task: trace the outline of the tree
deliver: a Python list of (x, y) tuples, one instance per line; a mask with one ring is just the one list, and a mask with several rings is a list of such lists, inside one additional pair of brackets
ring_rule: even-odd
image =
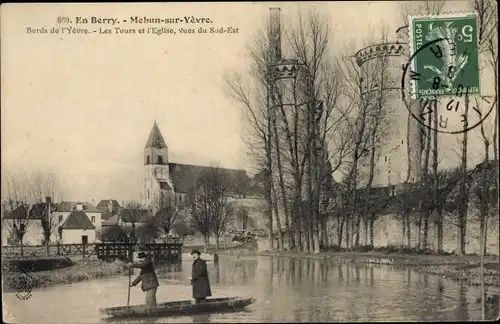
[(56, 206), (55, 205), (54, 201), (62, 201), (63, 197), (60, 183), (56, 174), (39, 171), (28, 177), (29, 186), (33, 200), (35, 202), (31, 210), (32, 216), (40, 219), (44, 238), (44, 242), (46, 249), (46, 254), (49, 255), (50, 247), (50, 240), (58, 224), (58, 220), (54, 218), (52, 213)]
[(138, 243), (141, 244), (145, 244), (153, 242), (157, 237), (159, 233), (158, 228), (159, 230), (159, 226), (156, 219), (152, 218), (149, 218), (143, 225), (138, 228), (137, 227), (137, 232), (136, 234)]
[(134, 243), (137, 241), (137, 237), (136, 224), (143, 219), (146, 212), (145, 210), (139, 202), (131, 201), (125, 203), (125, 208), (119, 211), (120, 215), (123, 221), (131, 223), (131, 238)]
[(3, 202), (5, 213), (6, 222), (8, 223), (11, 234), (20, 245), (20, 252), (21, 256), (24, 256), (24, 237), (28, 229), (34, 220), (30, 215), (29, 211), (30, 207), (28, 200), (29, 193), (26, 174), (20, 174), (16, 175), (10, 174), (5, 174), (2, 183), (4, 187), (2, 191), (4, 197), (4, 202)]
[(231, 217), (228, 212), (229, 196), (229, 191), (230, 185), (228, 177), (219, 167), (214, 166), (202, 172), (197, 180), (196, 204), (194, 212), (192, 216), (192, 226), (203, 235), (205, 242), (205, 253), (207, 253), (210, 233), (213, 233), (216, 238), (216, 245), (217, 249), (220, 236), (224, 232)]
[(194, 235), (196, 231), (194, 230), (186, 220), (180, 220), (176, 222), (175, 222), (172, 227), (171, 229), (177, 233), (181, 239), (181, 243), (183, 244), (185, 239), (188, 235)]
[(156, 205), (158, 209), (155, 214), (156, 224), (162, 228), (165, 236), (169, 235), (170, 231), (177, 220), (179, 215), (181, 206), (180, 206), (165, 192), (161, 192), (158, 196)]

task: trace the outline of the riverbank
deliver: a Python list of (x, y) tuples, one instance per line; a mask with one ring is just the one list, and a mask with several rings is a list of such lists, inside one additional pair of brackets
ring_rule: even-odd
[[(343, 262), (373, 264), (384, 265), (396, 267), (411, 267), (415, 270), (421, 272), (436, 275), (440, 275), (453, 280), (463, 281), (470, 285), (480, 285), (480, 256), (474, 255), (466, 255), (462, 256), (454, 255), (431, 255), (378, 252), (338, 252), (330, 251), (313, 254), (287, 251), (281, 252), (276, 251), (272, 252), (267, 251), (258, 253), (252, 246), (243, 246), (230, 250), (216, 252), (220, 255), (256, 256), (254, 255), (266, 256), (302, 258), (334, 262)], [(498, 256), (487, 256), (485, 259), (485, 284), (489, 286), (500, 286), (500, 278), (498, 268)]]
[(12, 271), (4, 272), (2, 275), (3, 287), (5, 292), (17, 292), (20, 286), (27, 283), (32, 289), (39, 288), (48, 287), (59, 284), (69, 284), (85, 280), (101, 278), (109, 276), (117, 275), (126, 273), (121, 262), (108, 263), (93, 259), (75, 260), (74, 265), (64, 268), (46, 271), (34, 272), (28, 273), (29, 278), (24, 277), (18, 272)]

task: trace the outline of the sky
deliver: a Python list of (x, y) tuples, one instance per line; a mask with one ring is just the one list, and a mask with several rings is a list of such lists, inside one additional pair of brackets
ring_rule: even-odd
[[(332, 46), (342, 48), (349, 42), (362, 43), (373, 28), (383, 21), (393, 33), (401, 25), (400, 2), (365, 2), (281, 3), (239, 3), (63, 4), (4, 4), (1, 8), (1, 62), (2, 66), (1, 155), (3, 172), (40, 169), (57, 173), (63, 185), (65, 199), (93, 201), (110, 198), (121, 201), (139, 199), (142, 185), (144, 145), (155, 119), (167, 143), (170, 162), (206, 165), (218, 162), (222, 167), (251, 169), (243, 141), (241, 109), (225, 95), (223, 77), (226, 72), (246, 71), (248, 63), (247, 47), (258, 29), (264, 25), (271, 7), (280, 6), (283, 20), (298, 11), (313, 8), (330, 18), (334, 37)], [(163, 17), (194, 16), (211, 18), (215, 27), (238, 27), (236, 34), (191, 34), (161, 35), (101, 34), (109, 25), (72, 25), (77, 28), (87, 28), (98, 31), (90, 35), (69, 34), (27, 34), (27, 27), (49, 29), (57, 25), (57, 17), (68, 17), (73, 21), (77, 16), (127, 19), (131, 16)], [(121, 28), (138, 28), (147, 26), (120, 24)], [(168, 25), (175, 29), (183, 26)]]

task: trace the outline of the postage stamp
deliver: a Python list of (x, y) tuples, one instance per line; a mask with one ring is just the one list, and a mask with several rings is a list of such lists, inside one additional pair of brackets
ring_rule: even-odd
[(480, 95), (480, 76), (478, 46), (477, 13), (460, 13), (458, 14), (451, 14), (420, 16), (409, 16), (410, 42), (410, 49), (412, 54), (431, 42), (435, 42), (433, 46), (429, 46), (414, 57), (411, 63), (412, 69), (418, 77), (412, 81), (412, 99), (439, 96), (455, 96), (468, 87), (468, 96)]

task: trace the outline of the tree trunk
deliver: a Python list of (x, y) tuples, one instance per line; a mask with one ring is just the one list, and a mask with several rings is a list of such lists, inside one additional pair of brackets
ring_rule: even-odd
[(485, 318), (485, 307), (486, 299), (485, 292), (484, 269), (485, 245), (486, 247), (486, 231), (485, 220), (486, 216), (485, 215), (481, 215), (482, 219), (480, 227), (481, 227), (480, 242), (480, 251), (481, 249), (480, 256), (481, 254), (480, 263), (480, 273), (481, 295), (481, 318), (484, 322)]
[(279, 215), (278, 205), (278, 201), (276, 192), (275, 187), (276, 186), (272, 185), (273, 198), (273, 206), (275, 214), (277, 228), (278, 236), (278, 247), (279, 251), (283, 251), (284, 249), (284, 243), (283, 232), (281, 227), (281, 223)]
[[(462, 143), (461, 166), (462, 180), (460, 184), (460, 192), (458, 216), (459, 216), (459, 227), (458, 232), (459, 236), (458, 243), (458, 254), (462, 255), (466, 255), (466, 238), (467, 224), (468, 202), (467, 177), (468, 137), (468, 132), (463, 132)], [(464, 113), (467, 117), (469, 105), (469, 99), (467, 95), (465, 97), (465, 111)]]
[(20, 242), (20, 254), (22, 258), (24, 255), (24, 247), (23, 240), (21, 237)]
[(422, 232), (422, 214), (423, 213), (419, 212), (417, 223), (417, 249), (420, 250), (422, 249), (422, 244), (421, 240)]
[(402, 219), (402, 246), (405, 246), (406, 228), (406, 217), (405, 212), (403, 212)]
[(208, 233), (207, 235), (206, 233), (204, 236), (204, 252), (205, 254), (208, 253), (209, 237)]
[[(421, 190), (420, 195), (424, 201), (422, 205), (425, 209), (423, 213), (424, 230), (423, 237), (423, 244), (422, 249), (426, 249), (428, 245), (428, 224), (430, 212), (429, 211), (429, 201), (428, 197), (429, 191), (429, 165), (431, 145), (432, 125), (432, 118), (429, 114), (428, 119), (428, 127), (426, 133), (426, 139), (424, 160), (423, 173), (423, 180), (422, 182), (423, 186), (423, 190)], [(432, 104), (436, 102), (435, 100), (431, 100), (428, 104), (431, 109), (436, 110), (436, 105), (432, 106)]]
[(45, 242), (46, 254), (48, 256), (50, 256), (50, 236), (47, 240), (47, 237), (45, 237), (45, 241), (44, 244)]
[(435, 209), (437, 219), (436, 230), (436, 237), (437, 251), (438, 253), (443, 252), (444, 228), (443, 230), (443, 216), (442, 209), (439, 205), (436, 210)]
[(338, 215), (338, 226), (337, 230), (338, 234), (338, 247), (341, 248), (342, 246), (343, 232), (345, 220), (345, 216)]
[(215, 236), (216, 240), (216, 251), (220, 250), (219, 249), (219, 245), (220, 235), (217, 235)]
[(406, 220), (407, 226), (406, 231), (407, 229), (406, 236), (407, 236), (408, 248), (411, 248), (411, 212), (408, 210), (405, 211), (406, 215)]
[(372, 247), (373, 249), (374, 245), (374, 227), (375, 213), (372, 213), (370, 219), (369, 223), (370, 233), (370, 244)]
[(368, 215), (368, 211), (365, 211), (364, 216), (364, 222), (363, 227), (364, 225), (364, 244), (365, 246), (368, 245)]
[(423, 237), (423, 249), (426, 249), (428, 246), (428, 236), (429, 226), (430, 210), (428, 209), (426, 209), (424, 215)]

